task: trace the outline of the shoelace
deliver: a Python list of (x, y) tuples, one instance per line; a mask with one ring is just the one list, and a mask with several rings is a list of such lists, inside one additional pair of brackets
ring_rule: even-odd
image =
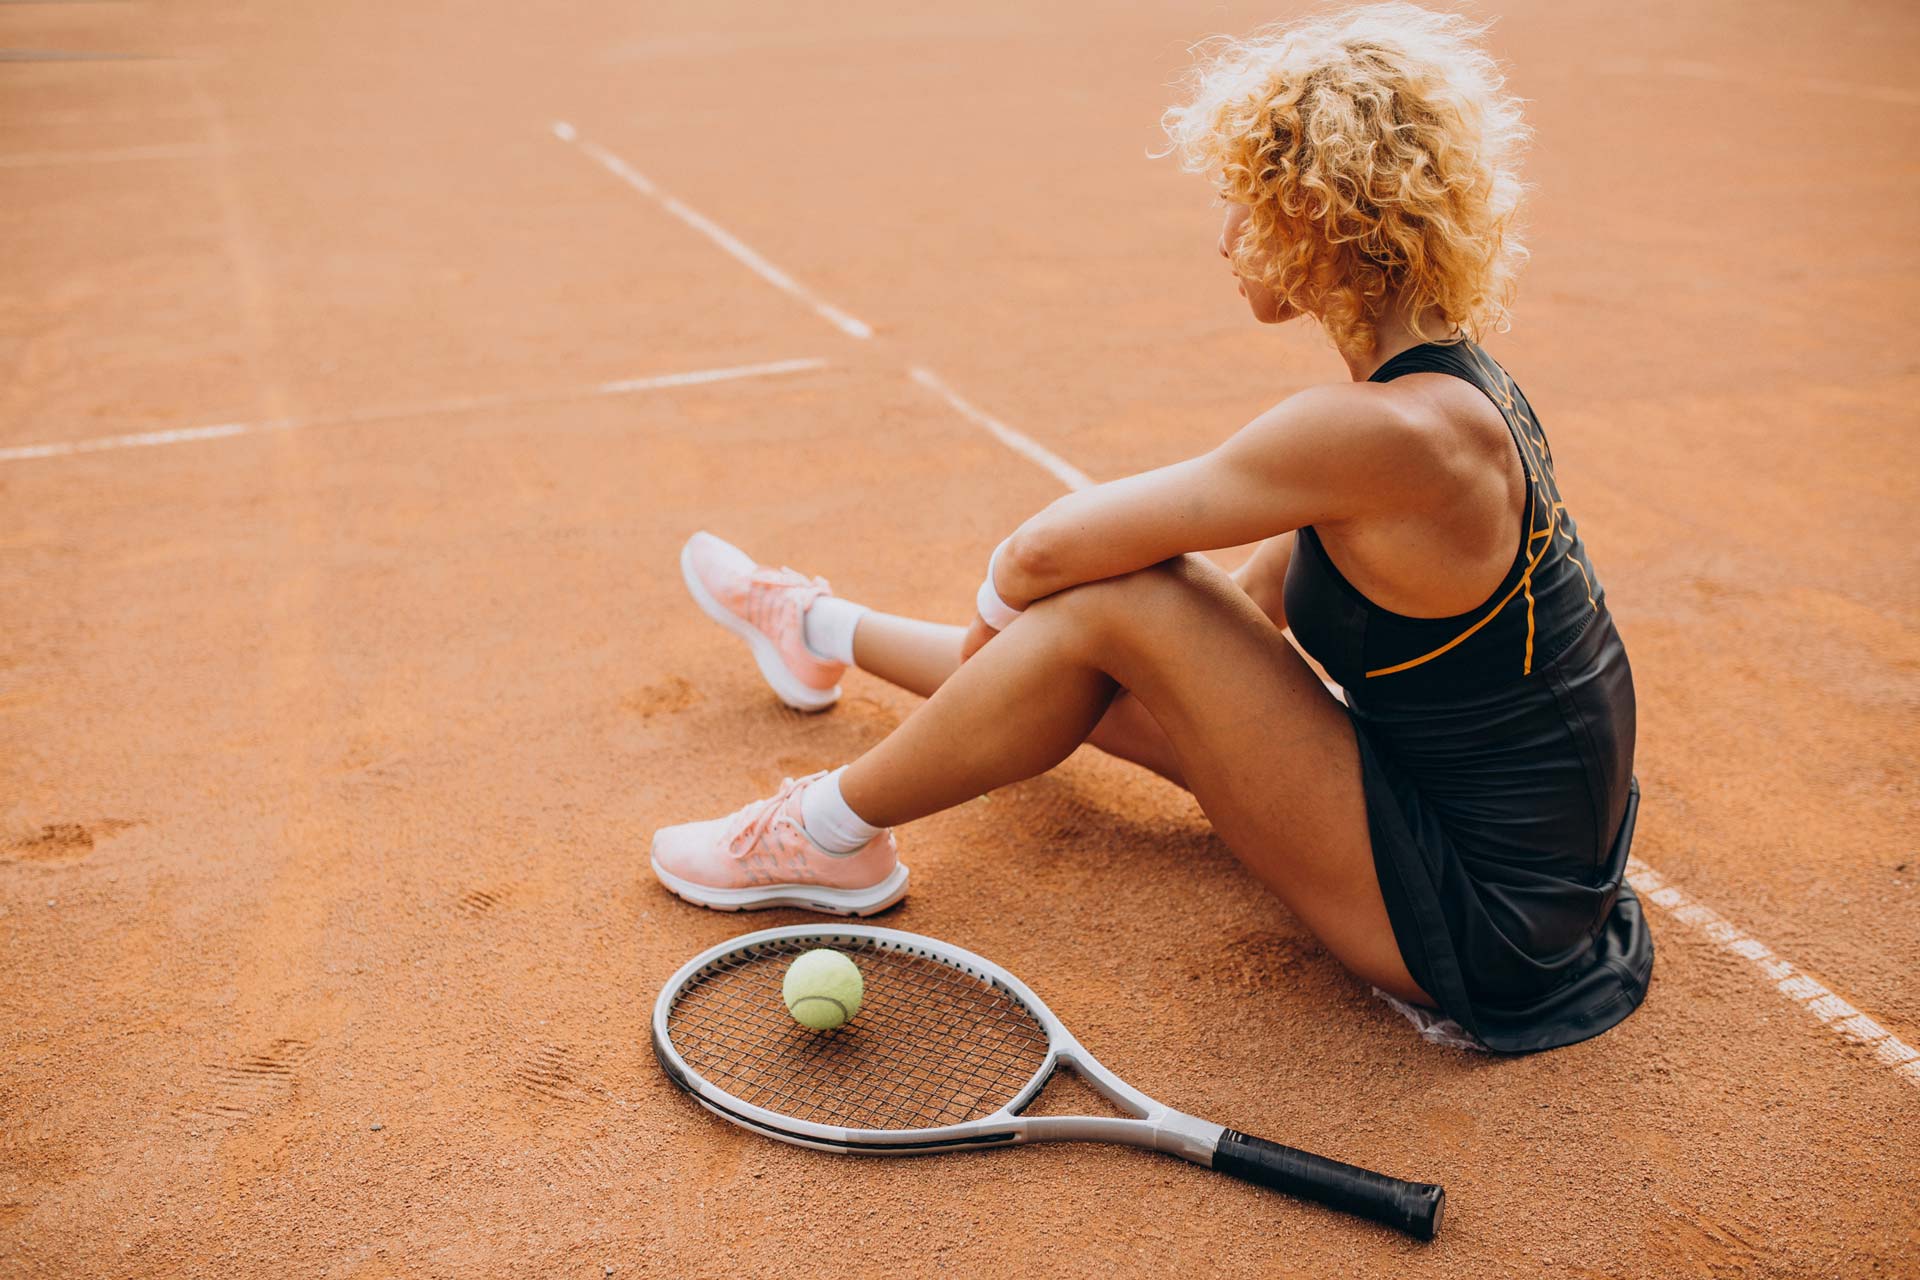
[(810, 580), (798, 571), (786, 566), (775, 568), (760, 566), (749, 573), (749, 581), (756, 585), (772, 588), (816, 586), (823, 590), (830, 590), (826, 579), (816, 576)]
[[(824, 578), (808, 579), (791, 567), (776, 568), (758, 567), (748, 575), (749, 587), (745, 614), (752, 624), (764, 631), (773, 631), (784, 618), (787, 610), (797, 605), (803, 615), (806, 605), (820, 594), (830, 593), (830, 588)], [(806, 592), (810, 589), (811, 593), (798, 599), (787, 593), (797, 591)]]
[(800, 787), (820, 777), (824, 773), (816, 773), (799, 779), (785, 778), (774, 796), (760, 804), (756, 813), (752, 805), (740, 811), (742, 816), (752, 813), (728, 838), (728, 852), (733, 858), (742, 859), (780, 814), (789, 796)]

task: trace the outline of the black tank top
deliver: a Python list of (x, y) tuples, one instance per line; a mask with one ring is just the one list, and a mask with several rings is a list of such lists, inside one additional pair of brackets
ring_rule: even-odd
[(1312, 526), (1300, 528), (1285, 588), (1286, 615), (1297, 640), (1343, 686), (1361, 699), (1417, 700), (1490, 690), (1519, 681), (1547, 666), (1573, 643), (1602, 610), (1603, 592), (1555, 480), (1551, 449), (1527, 401), (1505, 371), (1474, 343), (1420, 345), (1392, 357), (1368, 381), (1381, 383), (1415, 372), (1440, 372), (1459, 377), (1481, 389), (1501, 412), (1517, 449), (1526, 478), (1527, 498), (1515, 558), (1501, 583), (1481, 606), (1452, 617), (1432, 619), (1404, 616), (1377, 605), (1352, 586), (1333, 563)]
[(1447, 619), (1410, 618), (1375, 605), (1341, 576), (1312, 527), (1300, 528), (1285, 585), (1286, 616), (1300, 644), (1344, 686), (1361, 750), (1363, 780), (1383, 896), (1410, 973), (1450, 1013), (1496, 1050), (1523, 1051), (1570, 1043), (1611, 1026), (1640, 1003), (1652, 965), (1652, 939), (1625, 875), (1638, 799), (1632, 775), (1636, 719), (1631, 670), (1596, 576), (1556, 485), (1551, 450), (1531, 409), (1508, 375), (1475, 344), (1416, 346), (1384, 364), (1373, 382), (1427, 370), (1463, 378), (1484, 392), (1504, 416), (1526, 476), (1527, 496), (1514, 559), (1502, 582), (1479, 607)]

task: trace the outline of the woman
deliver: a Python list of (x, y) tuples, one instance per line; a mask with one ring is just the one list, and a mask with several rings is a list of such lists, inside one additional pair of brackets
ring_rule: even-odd
[[(1352, 380), (1295, 394), (1201, 457), (1065, 496), (1019, 526), (994, 552), (966, 629), (882, 615), (834, 597), (824, 581), (762, 566), (711, 535), (696, 534), (682, 554), (686, 582), (704, 611), (748, 640), (767, 679), (790, 706), (826, 708), (848, 663), (930, 697), (897, 731), (846, 767), (795, 781), (730, 817), (662, 829), (652, 842), (655, 874), (682, 898), (724, 910), (781, 905), (866, 915), (898, 902), (907, 884), (890, 828), (1049, 769), (1086, 741), (1188, 787), (1229, 847), (1354, 974), (1401, 999), (1445, 1011), (1489, 1048), (1517, 1052), (1570, 1044), (1614, 1025), (1640, 1003), (1652, 965), (1652, 942), (1624, 873), (1636, 805), (1632, 676), (1602, 590), (1556, 485), (1551, 451), (1523, 395), (1473, 339), (1503, 321), (1522, 251), (1514, 230), (1524, 125), (1465, 20), (1387, 4), (1222, 44), (1195, 73), (1191, 101), (1167, 113), (1173, 146), (1189, 169), (1209, 174), (1227, 203), (1219, 244), (1257, 321), (1318, 320), (1344, 359)], [(1231, 576), (1195, 552), (1258, 542), (1256, 554)], [(1348, 693), (1338, 701), (1281, 634), (1286, 626)]]

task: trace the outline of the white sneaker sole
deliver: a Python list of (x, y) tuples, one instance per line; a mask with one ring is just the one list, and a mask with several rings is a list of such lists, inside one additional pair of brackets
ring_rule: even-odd
[(650, 859), (653, 871), (662, 884), (679, 897), (697, 905), (723, 911), (756, 910), (777, 907), (796, 907), (827, 914), (864, 917), (886, 910), (905, 897), (909, 872), (906, 866), (898, 864), (888, 877), (870, 889), (848, 890), (801, 884), (766, 885), (742, 889), (716, 889), (698, 885), (666, 872), (656, 859)]
[(734, 633), (748, 644), (761, 674), (782, 702), (793, 709), (810, 712), (823, 710), (835, 704), (842, 694), (838, 685), (827, 691), (818, 690), (803, 683), (788, 668), (773, 641), (749, 623), (731, 612), (707, 591), (693, 568), (690, 543), (683, 547), (680, 559), (683, 579), (696, 604), (713, 620)]

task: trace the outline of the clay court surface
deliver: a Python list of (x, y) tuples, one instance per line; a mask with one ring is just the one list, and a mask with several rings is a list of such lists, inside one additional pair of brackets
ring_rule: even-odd
[[(1337, 966), (1225, 852), (1183, 791), (1086, 751), (1052, 774), (903, 830), (914, 894), (879, 923), (948, 938), (1017, 972), (1120, 1074), (1177, 1107), (1449, 1190), (1446, 1230), (1430, 1246), (1137, 1150), (1053, 1145), (898, 1163), (795, 1150), (725, 1126), (669, 1087), (646, 1046), (652, 996), (683, 959), (734, 934), (807, 916), (710, 914), (667, 896), (644, 863), (655, 826), (724, 812), (874, 743), (916, 700), (857, 673), (829, 715), (787, 713), (679, 586), (676, 549), (701, 526), (884, 609), (960, 621), (989, 548), (1061, 487), (910, 370), (1101, 480), (1199, 452), (1283, 395), (1344, 372), (1318, 332), (1252, 326), (1213, 247), (1217, 219), (1203, 183), (1145, 155), (1190, 40), (1281, 14), (1250, 4), (340, 3), (0, 4), (0, 382), (0, 1270), (10, 1276), (765, 1275), (1920, 1276), (1920, 849), (1916, 849), (1920, 330), (1920, 15), (1904, 4), (1510, 4), (1494, 37), (1536, 124), (1531, 263), (1514, 330), (1490, 342), (1537, 407), (1637, 670), (1642, 857), (1660, 958), (1644, 1009), (1598, 1041), (1521, 1060), (1435, 1048)], [(772, 286), (664, 201), (714, 222), (871, 336)]]

